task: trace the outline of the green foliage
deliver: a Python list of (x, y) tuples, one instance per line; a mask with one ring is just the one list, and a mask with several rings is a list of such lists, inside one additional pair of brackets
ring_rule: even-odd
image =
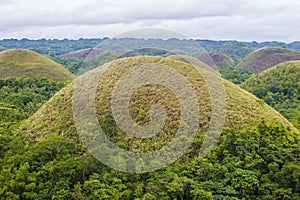
[[(257, 127), (240, 130), (230, 130), (224, 131), (217, 145), (205, 159), (194, 155), (189, 151), (173, 164), (159, 171), (143, 174), (130, 174), (116, 171), (105, 166), (85, 152), (77, 143), (61, 136), (57, 136), (37, 142), (24, 142), (19, 136), (10, 136), (6, 143), (7, 147), (2, 153), (0, 165), (0, 199), (221, 199), (295, 199), (300, 198), (300, 164), (299, 159), (300, 145), (297, 135), (283, 126), (276, 123), (268, 123), (261, 121)], [(1, 137), (9, 137), (4, 135)]]
[(22, 120), (27, 118), (32, 115), (47, 101), (59, 90), (66, 85), (66, 82), (55, 81), (51, 80), (44, 79), (22, 78), (10, 78), (8, 79), (0, 80), (0, 131), (2, 126), (3, 129), (8, 129), (10, 123), (12, 125)]
[(69, 71), (75, 75), (78, 74), (79, 70), (81, 66), (84, 61), (83, 59), (79, 58), (60, 57), (53, 57), (53, 61), (54, 60), (63, 66)]

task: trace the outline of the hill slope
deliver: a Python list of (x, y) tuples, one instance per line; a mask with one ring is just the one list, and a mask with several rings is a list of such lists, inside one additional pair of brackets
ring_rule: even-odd
[(237, 69), (241, 69), (246, 70), (252, 72), (259, 72), (272, 67), (282, 62), (296, 60), (300, 60), (300, 52), (298, 51), (282, 48), (263, 48), (257, 50), (253, 52), (249, 55), (240, 63), (236, 66)]
[(37, 53), (30, 50), (20, 49), (13, 49), (9, 50), (6, 50), (0, 53), (0, 79), (13, 78), (21, 77), (34, 78), (43, 78), (55, 80), (60, 81), (68, 80), (74, 78), (72, 74), (57, 63), (45, 56)]
[(286, 117), (292, 121), (300, 129), (300, 61), (292, 61), (288, 62), (282, 63), (251, 77), (245, 82), (241, 86), (245, 89), (254, 94), (276, 109)]
[[(225, 87), (227, 95), (227, 116), (226, 127), (238, 129), (248, 124), (255, 123), (263, 118), (267, 120), (277, 120), (286, 125), (292, 127), (288, 121), (268, 105), (261, 102), (254, 96), (228, 81), (224, 80)], [(72, 85), (69, 85), (48, 102), (45, 107), (37, 112), (29, 121), (29, 125), (28, 130), (33, 137), (38, 138), (46, 136), (51, 133), (58, 133), (63, 131), (65, 135), (72, 134), (75, 132), (72, 118), (72, 110), (71, 106), (72, 96)], [(157, 57), (136, 57), (132, 58), (126, 58), (113, 62), (110, 73), (114, 74), (122, 69), (127, 71), (131, 63), (137, 64), (138, 63), (149, 63), (153, 62), (158, 63), (167, 63), (177, 67), (184, 67), (185, 73), (193, 68), (188, 64), (170, 59), (165, 59)], [(210, 99), (208, 91), (202, 79), (198, 78), (199, 82), (194, 83), (195, 87), (202, 88), (202, 92), (197, 95), (203, 99), (199, 101), (202, 106), (201, 111), (205, 114), (204, 119), (208, 119), (209, 117), (211, 107), (208, 103)], [(102, 101), (98, 109), (102, 111), (101, 117), (106, 117), (112, 113), (108, 111), (104, 115), (103, 111), (108, 109), (108, 101), (105, 106)], [(106, 95), (112, 92), (105, 90), (106, 94), (102, 92), (98, 94), (104, 99), (110, 98)], [(113, 84), (112, 75), (102, 80), (107, 80), (108, 83)], [(111, 88), (111, 85), (105, 85), (105, 88)], [(52, 113), (61, 113), (61, 115), (56, 115)], [(105, 82), (101, 82), (102, 84), (106, 84)], [(119, 71), (118, 76), (121, 75)], [(163, 102), (168, 104), (170, 102)], [(119, 77), (115, 77), (117, 80)], [(153, 98), (157, 98), (155, 95)], [(92, 71), (88, 73), (93, 73)]]

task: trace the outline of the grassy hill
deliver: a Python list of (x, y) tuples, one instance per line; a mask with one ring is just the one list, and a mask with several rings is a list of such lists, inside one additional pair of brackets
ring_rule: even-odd
[[(233, 128), (238, 129), (250, 124), (254, 124), (262, 119), (269, 120), (276, 120), (283, 124), (292, 128), (292, 125), (282, 116), (268, 105), (263, 103), (254, 96), (228, 81), (224, 80), (227, 96), (227, 115), (226, 128)], [(75, 131), (72, 119), (71, 103), (72, 99), (72, 85), (70, 84), (53, 98), (29, 120), (27, 129), (32, 137), (41, 138), (47, 137), (50, 133), (57, 134), (61, 131), (63, 131), (65, 136), (74, 134)], [(181, 67), (184, 72), (187, 73), (193, 69), (189, 64), (184, 63), (170, 59), (165, 59), (158, 57), (136, 57), (132, 58), (126, 58), (113, 62), (109, 71), (107, 77), (101, 79), (102, 87), (111, 89), (112, 85), (105, 85), (115, 83), (112, 77), (116, 76), (116, 81), (122, 73), (131, 67), (140, 63), (161, 63), (171, 65), (175, 68)], [(206, 87), (202, 87), (205, 85), (202, 78), (197, 82), (193, 83), (196, 88), (203, 89), (198, 93), (199, 101), (202, 106), (201, 109), (202, 113), (205, 113), (204, 119), (208, 119), (211, 108), (208, 102), (210, 102), (210, 98), (209, 93)], [(104, 99), (108, 99), (108, 95), (112, 92), (108, 90), (104, 90), (105, 92), (99, 90), (98, 96)], [(106, 106), (102, 101), (98, 108), (103, 112), (108, 109), (108, 101)], [(103, 116), (99, 116), (102, 120), (112, 114), (107, 111), (107, 113), (102, 113)], [(189, 74), (193, 80), (194, 79), (198, 80), (197, 73), (194, 75)], [(174, 104), (166, 100), (162, 104)], [(56, 115), (53, 113), (61, 113), (61, 115)], [(145, 91), (141, 91), (144, 96)], [(153, 98), (158, 98), (154, 94)], [(116, 72), (119, 74), (113, 76)], [(207, 120), (205, 123), (207, 127)], [(93, 73), (92, 71), (88, 73)]]
[(299, 51), (283, 48), (264, 48), (256, 50), (249, 55), (240, 63), (236, 66), (237, 69), (248, 70), (246, 71), (253, 72), (259, 72), (272, 67), (278, 64), (286, 61), (299, 60), (300, 60), (300, 53)]
[[(199, 156), (199, 150), (206, 133), (212, 109), (211, 104), (212, 100), (205, 81), (199, 72), (207, 76), (210, 72), (194, 67), (187, 63), (168, 58), (138, 56), (129, 58), (122, 58), (105, 65), (107, 68), (98, 82), (96, 93), (96, 112), (100, 125), (107, 135), (108, 139), (121, 148), (135, 152), (149, 152), (160, 148), (168, 143), (178, 129), (181, 112), (178, 100), (171, 91), (164, 87), (154, 84), (149, 84), (138, 88), (131, 96), (129, 110), (133, 120), (142, 126), (149, 123), (149, 117), (148, 112), (151, 105), (158, 103), (164, 107), (167, 114), (167, 118), (164, 128), (155, 136), (148, 138), (135, 138), (119, 129), (113, 117), (110, 106), (110, 98), (115, 85), (124, 74), (134, 67), (143, 66), (149, 64), (155, 66), (159, 64), (168, 66), (184, 76), (194, 90), (199, 105), (200, 127), (191, 147), (174, 163), (158, 171), (141, 174), (134, 174), (122, 172), (106, 166), (89, 154), (79, 140), (75, 127), (72, 110), (73, 82), (58, 93), (42, 108), (16, 131), (14, 136), (0, 135), (0, 154), (3, 159), (0, 163), (0, 196), (7, 199), (135, 199), (290, 199), (299, 197), (300, 190), (298, 186), (300, 163), (298, 153), (300, 149), (297, 130), (283, 117), (276, 111), (259, 99), (230, 82), (223, 79), (226, 91), (226, 122), (220, 139), (209, 155), (203, 158)], [(115, 163), (124, 163), (128, 168), (134, 164), (131, 159), (115, 160)], [(97, 70), (92, 70), (85, 75), (89, 76), (95, 74)], [(140, 163), (150, 164), (141, 159)], [(82, 100), (87, 100), (84, 95)]]
[(9, 49), (11, 50), (6, 50), (0, 53), (0, 79), (23, 77), (32, 78), (43, 78), (55, 80), (59, 81), (63, 81), (68, 80), (75, 77), (68, 71), (59, 64), (45, 56), (37, 53), (30, 50), (20, 49)]
[(286, 117), (292, 121), (294, 125), (300, 128), (300, 61), (289, 61), (277, 65), (256, 75), (253, 76), (241, 85), (243, 88), (254, 94), (276, 109)]

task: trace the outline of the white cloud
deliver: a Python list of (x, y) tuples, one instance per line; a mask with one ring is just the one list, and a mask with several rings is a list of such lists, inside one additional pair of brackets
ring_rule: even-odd
[(16, 37), (43, 38), (41, 37), (53, 38), (57, 37), (61, 38), (68, 37), (72, 38), (87, 37), (96, 37), (113, 36), (124, 31), (128, 31), (134, 28), (153, 27), (172, 29), (190, 37), (216, 39), (259, 40), (300, 40), (298, 33), (300, 30), (300, 16), (299, 12), (300, 6), (300, 1), (296, 0), (251, 0), (247, 1), (237, 0), (171, 0), (167, 1), (157, 0), (55, 0), (48, 1), (42, 0), (1, 0), (0, 7), (0, 38), (7, 38)]

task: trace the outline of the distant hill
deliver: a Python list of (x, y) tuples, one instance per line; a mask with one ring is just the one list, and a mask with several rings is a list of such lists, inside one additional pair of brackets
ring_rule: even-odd
[(254, 94), (276, 109), (286, 117), (291, 120), (294, 124), (296, 126), (300, 129), (300, 61), (291, 61), (287, 62), (284, 62), (251, 77), (242, 84), (241, 86), (245, 89)]
[(300, 53), (299, 51), (283, 48), (263, 48), (257, 50), (253, 52), (249, 55), (240, 63), (236, 66), (237, 69), (248, 70), (246, 71), (253, 72), (259, 72), (272, 67), (282, 62), (294, 60), (300, 60)]
[(228, 56), (224, 54), (213, 53), (209, 52), (211, 53), (204, 53), (200, 54), (197, 58), (203, 62), (210, 66), (214, 66), (216, 67), (218, 66), (222, 68), (229, 67), (233, 67), (235, 64), (234, 60)]
[(30, 78), (9, 78), (4, 80), (0, 80), (0, 134), (3, 132), (8, 132), (11, 126), (16, 125), (21, 121), (27, 118), (35, 113), (46, 102), (57, 92), (65, 86), (69, 81), (57, 81), (44, 79)]
[(224, 62), (226, 60), (226, 56), (222, 54), (210, 53), (203, 53), (198, 56), (198, 59), (210, 66), (214, 66), (219, 63)]
[(0, 79), (23, 77), (32, 78), (43, 78), (60, 81), (69, 80), (75, 77), (68, 71), (59, 64), (55, 62), (49, 58), (43, 55), (37, 53), (30, 50), (20, 49), (9, 49), (11, 50), (6, 50), (0, 53)]
[(91, 48), (87, 49), (84, 49), (71, 52), (61, 55), (62, 58), (77, 58), (82, 59), (91, 58), (96, 56), (102, 53), (105, 50), (98, 48)]

